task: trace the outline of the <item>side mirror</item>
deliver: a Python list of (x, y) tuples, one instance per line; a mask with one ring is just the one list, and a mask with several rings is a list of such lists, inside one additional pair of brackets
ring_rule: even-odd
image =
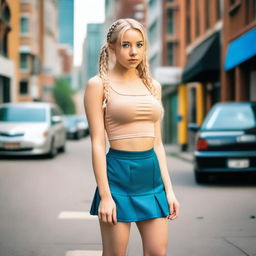
[(190, 123), (188, 126), (188, 128), (190, 131), (197, 132), (200, 128), (200, 126), (194, 123)]
[(52, 116), (51, 120), (52, 124), (60, 123), (62, 121), (62, 117), (60, 116)]

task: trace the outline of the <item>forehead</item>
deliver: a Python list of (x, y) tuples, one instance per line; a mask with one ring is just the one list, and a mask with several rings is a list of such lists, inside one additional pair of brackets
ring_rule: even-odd
[(135, 29), (129, 29), (127, 30), (126, 30), (123, 34), (121, 38), (122, 41), (128, 41), (130, 42), (135, 41), (135, 42), (139, 41), (143, 41), (143, 36), (141, 32), (139, 30)]

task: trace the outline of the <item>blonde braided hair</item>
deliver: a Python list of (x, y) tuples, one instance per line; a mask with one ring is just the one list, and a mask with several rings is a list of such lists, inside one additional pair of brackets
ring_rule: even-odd
[(108, 50), (109, 44), (115, 44), (121, 36), (120, 42), (122, 43), (122, 37), (125, 31), (129, 29), (136, 29), (141, 32), (144, 39), (145, 50), (145, 54), (143, 59), (139, 65), (135, 68), (138, 70), (138, 74), (147, 88), (148, 88), (152, 95), (156, 96), (156, 90), (154, 84), (153, 86), (152, 78), (149, 67), (147, 56), (147, 46), (148, 42), (146, 33), (145, 29), (142, 24), (135, 20), (130, 18), (125, 19), (119, 19), (111, 25), (107, 34), (107, 38), (106, 42), (101, 49), (99, 61), (99, 76), (102, 80), (104, 88), (104, 98), (102, 106), (103, 110), (106, 106), (109, 98), (109, 80), (108, 76), (109, 66), (109, 52)]

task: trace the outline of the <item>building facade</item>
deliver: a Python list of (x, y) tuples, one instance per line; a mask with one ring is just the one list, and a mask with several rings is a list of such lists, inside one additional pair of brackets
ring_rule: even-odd
[(180, 51), (180, 63), (183, 68), (180, 87), (179, 85), (179, 111), (178, 142), (181, 146), (182, 151), (188, 148), (194, 149), (195, 134), (189, 131), (188, 126), (195, 124), (201, 125), (205, 115), (214, 103), (220, 101), (220, 93), (221, 47), (223, 6), (223, 2), (219, 0), (212, 1), (186, 0), (180, 0), (180, 23), (181, 39), (182, 45)]
[(256, 0), (247, 1), (233, 0), (231, 1), (224, 1), (223, 30), (223, 50), (221, 58), (222, 62), (221, 79), (222, 88), (221, 89), (221, 101), (256, 101), (256, 26)]
[(17, 72), (17, 68), (15, 64), (19, 61), (19, 56), (18, 52), (19, 46), (19, 21), (18, 17), (19, 9), (19, 3), (13, 1), (1, 0), (0, 3), (0, 68), (0, 103), (15, 101), (17, 96), (16, 89), (16, 84), (18, 79)]

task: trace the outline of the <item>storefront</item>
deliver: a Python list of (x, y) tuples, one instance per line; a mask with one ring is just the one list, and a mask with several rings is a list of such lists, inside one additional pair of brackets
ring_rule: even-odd
[(179, 142), (182, 150), (187, 150), (187, 148), (194, 149), (194, 133), (189, 131), (188, 128), (189, 124), (194, 124), (201, 125), (205, 115), (214, 104), (220, 101), (220, 32), (216, 31), (193, 49), (189, 54), (187, 64), (184, 69), (182, 75), (182, 82), (179, 89), (179, 112), (180, 128)]

